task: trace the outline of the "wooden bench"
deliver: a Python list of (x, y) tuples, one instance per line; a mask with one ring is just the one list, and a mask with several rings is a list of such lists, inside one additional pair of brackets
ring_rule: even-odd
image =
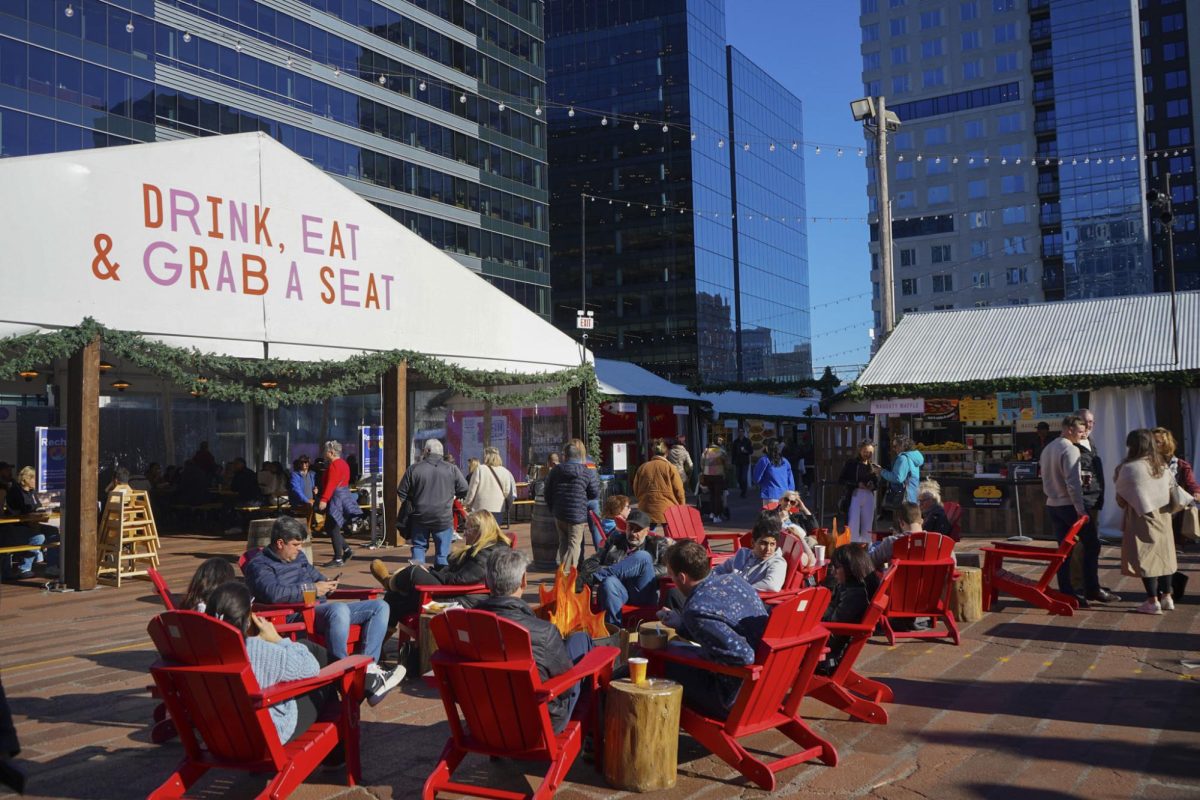
[(42, 550), (52, 548), (60, 547), (60, 542), (46, 542), (46, 543), (35, 545), (21, 545), (0, 547), (0, 555), (6, 555), (27, 552), (33, 550)]

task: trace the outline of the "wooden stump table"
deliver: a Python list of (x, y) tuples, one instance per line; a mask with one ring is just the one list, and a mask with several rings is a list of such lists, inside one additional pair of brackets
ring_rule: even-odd
[(958, 621), (966, 623), (977, 621), (983, 617), (982, 602), (982, 572), (979, 567), (957, 567), (957, 576), (950, 594), (949, 603), (950, 610)]
[(627, 791), (646, 792), (675, 787), (676, 781), (682, 687), (673, 681), (652, 678), (640, 686), (624, 679), (612, 682), (607, 690), (603, 740), (603, 762), (605, 777), (610, 786)]

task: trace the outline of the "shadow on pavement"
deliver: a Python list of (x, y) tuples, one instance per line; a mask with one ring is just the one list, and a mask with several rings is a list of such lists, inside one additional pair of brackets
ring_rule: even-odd
[(1190, 652), (1198, 647), (1196, 634), (1175, 633), (1160, 631), (1127, 631), (1099, 628), (1062, 627), (1019, 622), (1002, 622), (983, 632), (986, 636), (1023, 641), (1048, 642), (1097, 646), (1103, 648), (1113, 646)]

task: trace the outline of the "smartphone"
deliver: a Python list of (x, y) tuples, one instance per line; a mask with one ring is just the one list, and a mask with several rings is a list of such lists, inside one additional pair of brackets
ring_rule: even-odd
[(342, 573), (340, 572), (332, 578), (332, 582), (336, 582), (335, 583), (339, 581)]

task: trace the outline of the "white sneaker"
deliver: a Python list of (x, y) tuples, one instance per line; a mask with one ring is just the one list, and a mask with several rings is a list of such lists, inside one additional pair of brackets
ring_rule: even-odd
[(1160, 600), (1160, 606), (1163, 611), (1173, 611), (1175, 608), (1172, 595), (1166, 594)]
[(389, 671), (382, 670), (377, 664), (370, 664), (367, 669), (365, 690), (368, 703), (373, 707), (383, 700), (390, 691), (400, 684), (406, 674), (406, 668), (401, 664)]
[(1160, 615), (1163, 611), (1158, 600), (1152, 598), (1147, 600), (1133, 610), (1137, 613), (1152, 615)]

